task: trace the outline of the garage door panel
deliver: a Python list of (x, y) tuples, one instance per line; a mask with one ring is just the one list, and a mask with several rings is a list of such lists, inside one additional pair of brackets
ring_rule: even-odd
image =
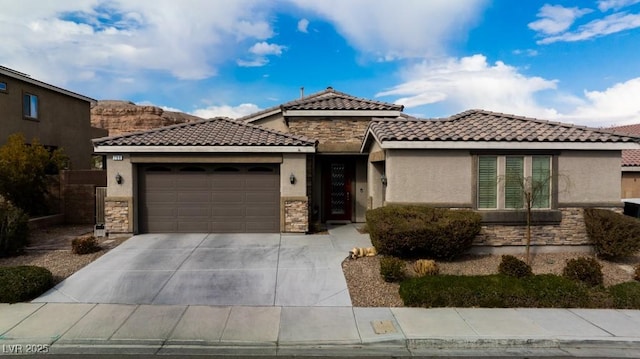
[(179, 171), (187, 165), (160, 165), (170, 170), (163, 172), (145, 172), (145, 165), (140, 169), (140, 187), (139, 191), (142, 203), (140, 212), (141, 230), (147, 232), (279, 232), (280, 183), (277, 165), (271, 166), (261, 165), (260, 171), (255, 170), (255, 165), (232, 165), (235, 172), (225, 166), (213, 165), (198, 165), (203, 171)]
[(233, 192), (230, 191), (226, 192), (213, 192), (211, 196), (212, 203), (229, 204), (234, 204), (241, 203), (241, 204), (245, 202), (245, 194), (241, 192)]

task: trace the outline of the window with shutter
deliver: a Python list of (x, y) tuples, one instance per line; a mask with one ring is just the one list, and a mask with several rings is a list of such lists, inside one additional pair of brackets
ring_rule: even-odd
[(551, 177), (550, 160), (550, 156), (533, 156), (532, 161), (532, 183), (533, 199), (532, 208), (550, 208), (550, 181)]
[(478, 188), (478, 208), (497, 208), (497, 157), (493, 156), (480, 156), (479, 161)]
[(505, 168), (505, 208), (523, 208), (524, 204), (523, 197), (524, 175), (524, 157), (514, 157), (510, 156), (506, 157)]

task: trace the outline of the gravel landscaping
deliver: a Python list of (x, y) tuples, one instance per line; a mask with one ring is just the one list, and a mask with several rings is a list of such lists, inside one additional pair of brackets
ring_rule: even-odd
[(31, 265), (44, 267), (48, 269), (52, 272), (54, 279), (54, 283), (58, 283), (101, 256), (122, 242), (127, 238), (112, 240), (103, 237), (98, 240), (102, 249), (97, 252), (83, 255), (73, 254), (71, 251), (71, 242), (75, 237), (91, 236), (93, 233), (93, 227), (89, 225), (60, 225), (43, 229), (39, 229), (30, 231), (29, 240), (29, 244), (24, 254), (18, 256), (5, 258), (0, 258), (0, 266), (8, 266)]
[[(404, 305), (398, 293), (399, 284), (385, 282), (380, 275), (380, 256), (352, 260), (347, 259), (341, 264), (344, 272), (353, 305), (357, 307), (400, 307)], [(477, 275), (496, 274), (501, 259), (501, 255), (485, 255), (481, 256), (467, 255), (450, 262), (438, 262), (441, 274), (467, 275)], [(634, 266), (640, 264), (640, 254), (617, 262), (598, 260), (602, 265), (605, 286), (632, 281)], [(588, 255), (584, 253), (544, 253), (533, 255), (531, 264), (534, 274), (553, 273), (551, 274), (561, 274), (567, 260)], [(524, 255), (515, 255), (520, 258), (524, 260)], [(407, 267), (409, 273), (411, 273), (410, 263)]]

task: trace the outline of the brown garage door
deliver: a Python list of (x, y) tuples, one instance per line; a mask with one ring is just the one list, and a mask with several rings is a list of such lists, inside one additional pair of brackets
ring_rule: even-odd
[(141, 232), (146, 233), (233, 232), (279, 232), (279, 212), (280, 208), (279, 175), (277, 166), (265, 164), (247, 165), (148, 165), (140, 167), (140, 208), (139, 215)]

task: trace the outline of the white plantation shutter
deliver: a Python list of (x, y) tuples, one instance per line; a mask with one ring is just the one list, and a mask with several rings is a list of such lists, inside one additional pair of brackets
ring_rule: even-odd
[(524, 157), (514, 157), (510, 156), (506, 158), (505, 181), (505, 208), (522, 208), (524, 203), (523, 198), (524, 164)]
[(551, 179), (550, 162), (550, 156), (534, 156), (532, 159), (532, 187), (534, 196), (532, 208), (550, 208), (550, 183)]
[(494, 156), (481, 156), (479, 159), (478, 188), (478, 208), (497, 208), (497, 158)]

